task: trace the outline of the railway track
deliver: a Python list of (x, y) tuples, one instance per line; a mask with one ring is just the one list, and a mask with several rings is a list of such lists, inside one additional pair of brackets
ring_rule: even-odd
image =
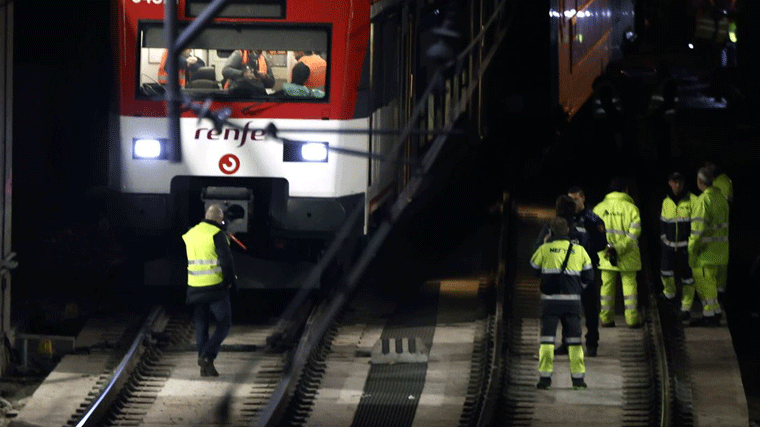
[[(500, 263), (497, 274), (429, 281), (403, 297), (375, 294), (380, 284), (367, 285), (352, 298), (319, 337), (314, 331), (331, 302), (327, 302), (313, 310), (295, 347), (275, 351), (266, 341), (273, 331), (273, 326), (235, 326), (215, 363), (221, 377), (199, 377), (192, 325), (186, 317), (169, 315), (157, 309), (150, 315), (108, 382), (101, 379), (65, 425), (88, 426), (132, 426), (219, 425), (242, 426), (380, 426), (384, 425), (519, 426), (568, 425), (568, 420), (588, 425), (653, 426), (688, 425), (671, 416), (671, 408), (679, 406), (680, 393), (673, 393), (673, 360), (668, 360), (655, 303), (651, 301), (645, 314), (646, 325), (643, 329), (603, 328), (599, 357), (586, 359), (588, 390), (572, 391), (566, 361), (560, 356), (555, 361), (555, 383), (551, 391), (536, 390), (540, 299), (536, 279), (525, 275), (519, 263)], [(523, 259), (506, 249), (508, 241), (502, 241), (500, 259)], [(320, 344), (312, 349), (306, 343), (316, 341)]]

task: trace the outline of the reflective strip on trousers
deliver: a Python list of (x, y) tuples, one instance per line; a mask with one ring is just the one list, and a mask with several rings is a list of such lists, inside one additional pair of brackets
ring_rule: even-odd
[(637, 305), (637, 296), (635, 295), (626, 295), (628, 296), (624, 296), (625, 305), (625, 309), (630, 310), (635, 310)]

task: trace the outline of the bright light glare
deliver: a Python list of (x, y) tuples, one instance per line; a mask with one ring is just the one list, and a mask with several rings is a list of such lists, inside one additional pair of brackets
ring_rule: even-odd
[(322, 143), (307, 143), (301, 146), (301, 156), (304, 161), (325, 161), (327, 158), (327, 145)]
[(691, 43), (688, 44), (689, 49), (694, 49), (694, 45)]
[(134, 153), (135, 157), (141, 158), (152, 159), (158, 158), (161, 154), (161, 145), (160, 141), (152, 139), (143, 139), (139, 140), (136, 140), (134, 144)]

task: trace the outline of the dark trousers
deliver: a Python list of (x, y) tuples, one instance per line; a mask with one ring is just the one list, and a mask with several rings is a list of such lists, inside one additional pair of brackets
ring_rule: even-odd
[[(599, 278), (598, 271), (595, 270), (594, 282), (588, 285), (581, 294), (581, 303), (583, 310), (587, 331), (585, 338), (587, 348), (592, 347), (598, 347), (599, 335), (599, 326), (600, 296), (598, 282)], [(563, 344), (566, 344), (566, 339), (568, 336), (563, 326), (562, 339)]]
[(578, 342), (571, 342), (570, 345), (580, 345), (580, 340), (582, 333), (580, 321), (580, 307), (577, 300), (573, 301), (546, 301), (542, 301), (541, 324), (541, 328), (542, 344), (544, 337), (553, 339), (556, 333), (557, 325), (561, 322), (563, 329), (563, 340), (570, 338)]
[[(230, 330), (232, 324), (231, 313), (231, 305), (229, 293), (225, 293), (224, 298), (210, 303), (199, 303), (194, 305), (194, 318), (197, 346), (199, 357), (207, 358), (213, 361), (217, 357), (223, 341), (227, 336)], [(209, 337), (210, 318), (213, 314), (216, 324), (214, 333)]]

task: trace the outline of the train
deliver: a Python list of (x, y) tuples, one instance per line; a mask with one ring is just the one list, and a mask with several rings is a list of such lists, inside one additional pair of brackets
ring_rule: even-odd
[[(363, 234), (370, 234), (374, 223), (409, 180), (415, 163), (450, 119), (451, 105), (473, 82), (473, 61), (442, 79), (443, 91), (424, 92), (438, 62), (427, 51), (444, 37), (434, 34), (446, 18), (454, 21), (458, 32), (451, 49), (462, 49), (504, 1), (479, 0), (466, 4), (448, 1), (396, 0), (339, 0), (328, 2), (301, 0), (232, 0), (193, 38), (181, 54), (180, 93), (189, 100), (207, 103), (208, 110), (228, 112), (227, 124), (221, 127), (186, 110), (181, 113), (178, 143), (169, 138), (165, 101), (167, 56), (163, 0), (117, 0), (113, 9), (117, 78), (117, 112), (110, 120), (108, 187), (113, 200), (109, 203), (111, 221), (119, 228), (156, 241), (176, 241), (178, 236), (201, 219), (210, 203), (222, 203), (228, 215), (228, 232), (234, 237), (233, 252), (238, 261), (242, 288), (298, 287), (299, 279), (320, 257), (353, 208), (363, 206)], [(146, 272), (145, 283), (167, 283), (165, 275), (147, 273), (164, 269), (171, 248), (146, 248)], [(177, 0), (177, 23), (180, 32), (193, 22), (211, 2), (198, 0)], [(397, 146), (399, 130), (412, 118), (414, 106), (422, 96), (428, 97), (425, 112), (414, 117), (414, 131)], [(307, 58), (309, 73), (322, 79), (311, 85), (300, 73)], [(476, 98), (468, 115), (475, 117), (481, 104)]]

